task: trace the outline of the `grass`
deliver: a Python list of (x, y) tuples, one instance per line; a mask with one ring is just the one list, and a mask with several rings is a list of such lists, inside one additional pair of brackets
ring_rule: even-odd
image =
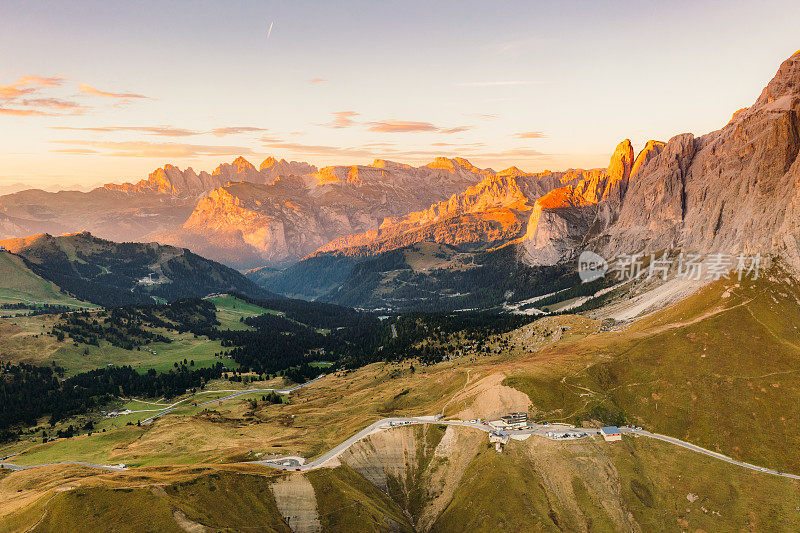
[(140, 437), (146, 430), (135, 426), (126, 426), (113, 431), (95, 433), (90, 436), (82, 435), (67, 439), (59, 439), (55, 441), (36, 445), (14, 458), (14, 462), (21, 465), (44, 464), (66, 461), (75, 461), (94, 462), (102, 464), (110, 464), (124, 462), (113, 458), (115, 448)]
[[(68, 306), (78, 309), (89, 308), (98, 308), (95, 305), (75, 299), (63, 293), (55, 284), (42, 278), (29, 269), (19, 257), (4, 251), (0, 251), (0, 304), (16, 304), (20, 303), (32, 305), (32, 306), (46, 304)], [(23, 310), (0, 310), (0, 316), (9, 316), (26, 312)]]
[(217, 318), (220, 322), (220, 328), (231, 330), (247, 330), (253, 329), (239, 320), (241, 319), (256, 316), (267, 313), (272, 314), (280, 314), (279, 312), (267, 309), (261, 307), (244, 301), (230, 295), (224, 295), (222, 296), (216, 296), (208, 299), (217, 307)]
[(318, 512), (323, 531), (414, 531), (400, 507), (386, 495), (349, 467), (345, 465), (334, 469), (323, 469), (310, 472), (306, 475), (313, 486), (316, 497)]
[(493, 531), (497, 530), (542, 531), (610, 531), (631, 530), (654, 531), (796, 531), (800, 524), (800, 511), (797, 507), (800, 485), (794, 481), (759, 474), (653, 440), (627, 437), (621, 442), (611, 444), (590, 440), (559, 444), (536, 437), (520, 443), (512, 441), (500, 455), (490, 448), (482, 448), (471, 461), (460, 480), (452, 499), (434, 524), (432, 531)]
[[(43, 334), (50, 331), (57, 318), (53, 315), (31, 317), (20, 317), (0, 319), (0, 358), (7, 360), (29, 362), (40, 364), (56, 364), (66, 369), (67, 375), (72, 375), (108, 365), (129, 365), (142, 372), (152, 369), (165, 372), (173, 368), (175, 363), (195, 361), (195, 367), (209, 367), (221, 360), (214, 355), (223, 351), (220, 342), (203, 336), (196, 337), (190, 333), (179, 333), (161, 328), (149, 328), (154, 332), (172, 339), (172, 343), (153, 343), (138, 350), (126, 350), (101, 340), (99, 347), (81, 344), (75, 346), (70, 338), (62, 342)], [(212, 298), (218, 309), (217, 315), (223, 329), (243, 329), (250, 328), (239, 321), (239, 317), (256, 316), (270, 311), (229, 296)], [(229, 359), (222, 359), (223, 363), (230, 369), (238, 368), (238, 363)], [(19, 259), (0, 252), (0, 267), (5, 257)]]
[[(155, 332), (172, 339), (172, 343), (152, 343), (138, 350), (126, 350), (101, 340), (99, 346), (79, 344), (75, 346), (71, 339), (60, 342), (44, 333), (50, 331), (57, 318), (53, 315), (0, 319), (0, 358), (5, 360), (20, 361), (39, 364), (56, 364), (64, 368), (68, 376), (109, 365), (129, 365), (143, 373), (152, 368), (164, 372), (173, 368), (175, 363), (195, 360), (195, 368), (212, 366), (221, 360), (229, 369), (238, 368), (238, 364), (230, 359), (219, 359), (215, 355), (223, 350), (219, 341), (202, 336), (195, 337), (192, 333), (179, 333), (161, 328), (150, 328)], [(149, 350), (157, 352), (152, 354)]]
[[(290, 404), (251, 407), (247, 396), (202, 409), (189, 402), (147, 428), (108, 426), (107, 433), (38, 446), (18, 457), (21, 464), (45, 462), (55, 457), (149, 466), (230, 462), (272, 453), (318, 456), (376, 419), (389, 415), (455, 414), (475, 398), (485, 378), (504, 376), (503, 384), (524, 391), (533, 403), (535, 416), (544, 420), (572, 420), (610, 414), (622, 416), (635, 423), (764, 466), (800, 473), (795, 451), (800, 443), (791, 423), (800, 418), (800, 343), (797, 287), (765, 279), (736, 287), (728, 282), (713, 284), (688, 299), (625, 328), (596, 334), (592, 320), (556, 316), (537, 322), (539, 341), (519, 331), (507, 335), (510, 347), (498, 355), (467, 357), (431, 366), (376, 363), (352, 372), (340, 371), (292, 394)], [(511, 443), (501, 456), (485, 446), (469, 463), (433, 530), (444, 531), (506, 529), (629, 529), (631, 519), (643, 530), (797, 530), (800, 526), (796, 502), (800, 492), (796, 482), (749, 471), (663, 443), (627, 437), (615, 445), (589, 441), (556, 444), (540, 439)], [(367, 530), (373, 518), (394, 512), (387, 502), (337, 511), (366, 492), (365, 481), (348, 472), (335, 479), (310, 479), (317, 490), (320, 509), (333, 509), (331, 517), (320, 516), (327, 528), (355, 527), (354, 511)], [(390, 492), (399, 508), (419, 514), (431, 504), (426, 492), (414, 490), (428, 484), (429, 449), (414, 456), (415, 468), (403, 475), (404, 490)], [(423, 438), (431, 449), (441, 437), (434, 431)], [(557, 343), (550, 331), (568, 325)], [(241, 384), (216, 383), (217, 388), (239, 388)], [(686, 494), (698, 494), (698, 500), (690, 503)]]
[[(117, 474), (112, 477), (95, 475), (72, 476), (67, 483), (13, 512), (2, 517), (2, 526), (8, 525), (11, 531), (64, 531), (65, 526), (72, 529), (79, 525), (82, 531), (93, 532), (183, 531), (204, 526), (212, 530), (246, 530), (255, 527), (261, 532), (290, 532), (277, 509), (270, 487), (275, 475), (267, 472), (257, 474), (239, 471), (191, 471), (171, 469), (138, 473), (133, 475)], [(15, 496), (29, 492), (32, 487), (22, 484)], [(0, 493), (20, 485), (10, 484), (9, 488), (0, 484)], [(32, 476), (27, 471), (19, 477)]]
[(671, 435), (742, 460), (784, 471), (800, 472), (800, 458), (791, 451), (800, 447), (800, 436), (791, 422), (800, 418), (800, 313), (797, 308), (798, 286), (778, 278), (780, 271), (772, 273), (775, 278), (743, 283), (721, 282), (711, 285), (683, 301), (619, 331), (606, 333), (554, 348), (539, 356), (543, 360), (557, 360), (559, 364), (535, 366), (507, 378), (504, 383), (527, 393), (542, 418), (571, 421), (603, 415), (622, 418), (654, 431)]

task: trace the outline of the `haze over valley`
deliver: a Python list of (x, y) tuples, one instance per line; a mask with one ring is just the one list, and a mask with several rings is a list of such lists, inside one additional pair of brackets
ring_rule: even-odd
[(132, 7), (86, 0), (67, 7), (32, 2), (0, 8), (6, 26), (0, 44), (13, 51), (0, 69), (0, 463), (0, 531), (250, 531), (291, 532), (632, 531), (800, 531), (800, 85), (800, 50), (795, 52), (798, 6), (791, 2), (658, 4), (579, 2), (571, 7), (534, 1), (492, 6), (475, 2), (318, 4), (149, 2)]

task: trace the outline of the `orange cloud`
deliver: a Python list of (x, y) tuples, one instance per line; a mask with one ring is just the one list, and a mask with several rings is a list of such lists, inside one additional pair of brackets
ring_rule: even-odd
[(269, 130), (262, 128), (241, 126), (217, 128), (209, 131), (202, 131), (179, 128), (169, 125), (161, 126), (111, 126), (89, 127), (74, 127), (56, 126), (51, 129), (77, 131), (84, 131), (98, 133), (127, 132), (133, 132), (159, 136), (176, 137), (184, 137), (208, 134), (212, 134), (218, 136), (233, 135), (238, 134), (264, 132)]
[(87, 155), (96, 154), (100, 153), (96, 150), (85, 148), (69, 148), (65, 149), (59, 149), (51, 150), (51, 152), (58, 153), (70, 154), (79, 155)]
[(45, 87), (55, 86), (63, 84), (63, 79), (59, 77), (45, 77), (33, 75), (27, 75), (19, 78), (16, 82), (5, 85), (0, 85), (0, 103), (10, 104), (24, 107), (25, 109), (1, 107), (0, 114), (19, 116), (44, 116), (57, 114), (37, 108), (45, 108), (51, 110), (71, 110), (75, 112), (79, 112), (86, 108), (77, 103), (57, 98), (29, 98), (19, 101), (23, 96), (33, 96)]
[(270, 148), (276, 148), (286, 150), (292, 152), (318, 156), (332, 156), (369, 157), (375, 154), (373, 151), (363, 148), (344, 148), (321, 145), (310, 145), (283, 141), (272, 138), (263, 138), (264, 146)]
[(9, 100), (17, 98), (23, 95), (32, 93), (41, 89), (42, 87), (60, 85), (64, 82), (62, 77), (44, 77), (33, 75), (21, 76), (16, 82), (8, 85), (0, 85), (0, 99)]
[(20, 109), (4, 108), (0, 107), (0, 114), (10, 115), (15, 116), (41, 116), (52, 115), (52, 113), (48, 113), (41, 111), (33, 109)]
[(73, 101), (57, 98), (49, 97), (51, 98), (37, 98), (25, 99), (20, 104), (29, 107), (42, 107), (57, 110), (70, 110), (74, 112), (82, 112), (88, 109), (88, 107)]
[(546, 136), (545, 134), (539, 131), (530, 131), (528, 132), (523, 132), (514, 134), (513, 136), (518, 138), (525, 139), (536, 139), (545, 138)]
[(309, 81), (310, 84), (316, 84), (326, 82), (329, 80), (322, 78), (317, 77), (319, 78), (314, 78), (310, 80)]
[(80, 84), (78, 88), (81, 92), (88, 95), (101, 97), (121, 99), (149, 99), (149, 97), (140, 94), (132, 93), (116, 93), (103, 91), (85, 84)]
[(438, 127), (429, 122), (403, 121), (391, 119), (377, 122), (371, 122), (370, 131), (385, 133), (427, 132), (435, 132), (449, 134), (459, 133), (472, 129), (472, 126), (463, 126), (448, 128), (444, 128)]
[(153, 135), (176, 137), (199, 135), (201, 132), (169, 126), (157, 126), (153, 127), (141, 126), (118, 126), (96, 127), (70, 127), (56, 126), (51, 129), (78, 131), (85, 131), (99, 133), (124, 132), (130, 131)]
[(481, 113), (464, 113), (464, 116), (468, 116), (473, 117), (484, 119), (486, 120), (499, 118), (499, 114)]
[(332, 121), (328, 123), (322, 125), (329, 127), (338, 129), (352, 126), (358, 123), (352, 119), (360, 114), (356, 112), (351, 110), (346, 111), (341, 111), (333, 113), (332, 114), (334, 117)]
[(217, 136), (233, 135), (247, 133), (255, 133), (264, 132), (268, 129), (253, 127), (239, 126), (237, 127), (227, 127), (219, 128), (209, 131), (213, 134)]
[(390, 119), (384, 121), (376, 122), (372, 122), (369, 131), (388, 133), (409, 132), (423, 132), (438, 131), (439, 128), (428, 122), (403, 121)]
[(64, 141), (51, 141), (54, 143), (72, 145), (80, 147), (88, 147), (92, 149), (103, 150), (100, 154), (108, 156), (123, 157), (183, 158), (203, 156), (222, 156), (252, 154), (251, 148), (235, 146), (197, 145), (171, 142), (159, 143), (140, 141), (122, 142), (79, 140), (66, 140)]

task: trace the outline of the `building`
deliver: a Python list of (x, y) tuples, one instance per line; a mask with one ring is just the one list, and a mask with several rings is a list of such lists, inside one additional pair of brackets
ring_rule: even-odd
[(602, 427), (600, 430), (603, 437), (605, 441), (618, 441), (622, 439), (622, 434), (619, 428), (615, 426), (610, 426), (606, 427)]
[(508, 427), (513, 428), (517, 428), (524, 427), (528, 425), (528, 416), (527, 412), (513, 412), (508, 415), (501, 417), (502, 422)]

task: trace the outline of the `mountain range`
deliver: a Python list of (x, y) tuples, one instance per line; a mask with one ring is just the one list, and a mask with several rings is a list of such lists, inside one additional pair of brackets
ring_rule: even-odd
[(318, 298), (337, 287), (359, 262), (427, 242), (450, 246), (458, 253), (488, 253), (509, 245), (527, 267), (549, 267), (573, 260), (580, 250), (591, 249), (609, 258), (621, 253), (677, 250), (708, 253), (781, 255), (799, 269), (800, 162), (800, 51), (785, 61), (752, 106), (736, 112), (724, 128), (696, 138), (692, 133), (679, 134), (665, 142), (651, 140), (637, 153), (628, 139), (618, 144), (606, 169), (527, 173), (515, 167), (500, 171), (478, 168), (462, 158), (440, 158), (418, 167), (378, 159), (370, 165), (314, 167), (309, 164), (268, 158), (257, 168), (241, 157), (208, 173), (166, 165), (137, 183), (109, 184), (88, 192), (49, 192), (30, 190), (0, 196), (0, 236), (13, 237), (45, 232), (53, 234), (89, 230), (100, 237), (124, 241), (153, 241), (189, 248), (199, 254), (241, 269), (266, 266), (290, 269), (280, 271), (261, 269), (250, 276), (272, 288), (298, 285), (324, 263), (329, 274), (327, 288), (305, 293)]

